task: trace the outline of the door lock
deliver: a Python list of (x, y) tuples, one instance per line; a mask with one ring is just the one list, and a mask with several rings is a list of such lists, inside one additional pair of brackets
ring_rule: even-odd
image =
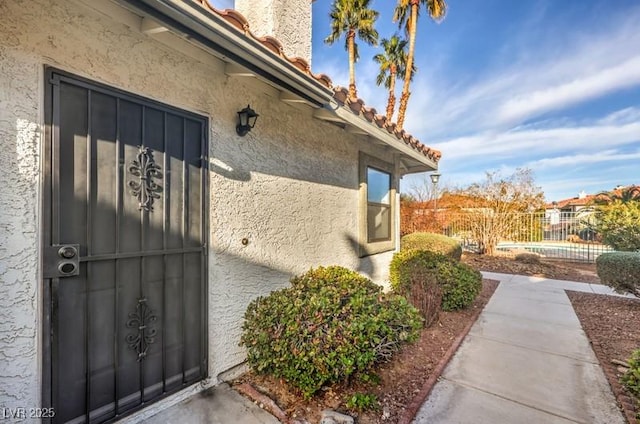
[(58, 251), (58, 255), (62, 258), (67, 259), (71, 259), (77, 256), (77, 248), (73, 246), (69, 245), (63, 245)]
[(44, 278), (54, 278), (69, 277), (79, 275), (79, 244), (67, 244), (65, 245), (55, 245), (46, 247), (43, 256), (43, 270)]

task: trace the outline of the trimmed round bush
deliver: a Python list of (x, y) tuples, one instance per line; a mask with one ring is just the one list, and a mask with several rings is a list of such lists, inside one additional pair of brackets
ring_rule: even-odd
[(604, 253), (597, 257), (596, 262), (597, 273), (603, 284), (610, 286), (615, 290), (622, 293), (630, 293), (640, 297), (640, 252), (609, 252)]
[(404, 297), (394, 294), (384, 294), (381, 288), (360, 274), (342, 267), (334, 266), (313, 269), (302, 275), (293, 278), (291, 287), (272, 292), (269, 296), (256, 299), (246, 309), (241, 345), (247, 348), (248, 364), (258, 373), (270, 374), (278, 378), (282, 378), (299, 389), (306, 398), (310, 397), (324, 385), (346, 381), (354, 374), (367, 372), (375, 363), (388, 360), (404, 343), (416, 340), (422, 327), (422, 320), (418, 312)]
[(429, 327), (436, 322), (442, 307), (443, 295), (443, 291), (437, 279), (437, 273), (430, 268), (424, 266), (421, 260), (416, 260), (418, 250), (399, 252), (395, 255), (391, 263), (390, 277), (394, 291), (406, 297), (412, 305), (416, 307), (420, 312), (425, 322), (425, 326)]
[(458, 261), (461, 259), (462, 253), (462, 247), (457, 241), (444, 235), (434, 233), (422, 232), (415, 233), (409, 234), (401, 238), (401, 250), (411, 250), (413, 249), (424, 250), (445, 255)]
[(424, 278), (425, 284), (429, 284), (428, 278), (434, 278), (442, 291), (442, 310), (451, 311), (464, 308), (473, 302), (482, 289), (482, 274), (467, 265), (444, 255), (423, 250), (410, 250), (396, 253), (393, 258), (390, 268), (390, 280), (393, 290), (402, 295), (409, 294), (417, 276), (433, 276)]

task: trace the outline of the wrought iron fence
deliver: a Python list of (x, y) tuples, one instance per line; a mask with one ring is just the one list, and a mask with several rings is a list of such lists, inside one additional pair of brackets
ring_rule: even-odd
[(421, 221), (431, 221), (425, 228), (415, 228), (421, 226), (415, 224), (418, 220), (407, 226), (416, 231), (436, 231), (459, 240), (465, 250), (478, 252), (490, 250), (500, 254), (512, 256), (522, 252), (534, 252), (546, 258), (561, 259), (571, 261), (592, 263), (602, 253), (612, 251), (611, 248), (601, 243), (601, 238), (595, 230), (595, 215), (589, 210), (574, 212), (562, 212), (558, 210), (536, 213), (520, 213), (498, 214), (485, 210), (475, 210), (463, 212), (433, 211), (421, 214)]

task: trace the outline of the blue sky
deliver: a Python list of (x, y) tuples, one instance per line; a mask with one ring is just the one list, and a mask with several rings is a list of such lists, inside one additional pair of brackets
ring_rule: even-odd
[[(448, 14), (442, 23), (436, 24), (422, 15), (418, 25), (417, 65), (420, 72), (414, 77), (405, 128), (425, 144), (443, 151), (440, 167), (442, 186), (464, 186), (483, 179), (485, 171), (500, 171), (508, 175), (518, 167), (531, 167), (548, 201), (572, 197), (582, 190), (592, 193), (623, 185), (640, 184), (640, 2), (636, 0), (448, 0)], [(322, 42), (329, 32), (330, 0), (318, 0), (313, 3), (313, 71), (328, 74), (336, 85), (348, 86), (348, 63), (343, 41), (330, 46)], [(366, 104), (384, 112), (387, 96), (386, 89), (374, 85), (378, 67), (371, 59), (378, 51), (359, 42), (361, 59), (356, 65), (358, 94)], [(394, 0), (372, 0), (372, 6), (381, 12), (376, 26), (382, 37), (389, 37), (399, 30), (392, 20)], [(401, 187), (403, 191), (427, 177), (423, 174), (405, 177)], [(219, 7), (230, 6), (232, 1), (218, 0), (211, 3)]]

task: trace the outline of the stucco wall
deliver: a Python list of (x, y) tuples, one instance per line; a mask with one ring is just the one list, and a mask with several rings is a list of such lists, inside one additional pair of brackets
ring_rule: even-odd
[[(0, 93), (0, 326), (0, 407), (9, 404), (16, 406), (36, 406), (38, 381), (38, 301), (38, 212), (40, 159), (39, 154), (39, 85), (38, 81), (39, 69), (28, 58), (11, 50), (11, 45), (15, 45), (18, 40), (0, 35)], [(30, 81), (22, 77), (26, 73), (31, 73), (37, 77)], [(0, 4), (0, 17), (4, 14)]]
[(271, 35), (278, 39), (283, 45), (284, 52), (287, 56), (304, 58), (311, 64), (312, 44), (312, 5), (310, 0), (235, 0), (235, 9), (244, 15), (250, 24), (250, 31), (257, 36)]
[[(209, 331), (210, 375), (214, 377), (245, 359), (238, 343), (243, 312), (249, 300), (288, 284), (289, 277), (318, 265), (340, 264), (367, 273), (384, 282), (391, 253), (358, 259), (358, 150), (380, 155), (370, 145), (336, 127), (312, 118), (312, 109), (296, 108), (278, 100), (278, 91), (254, 79), (225, 77), (222, 63), (212, 58), (192, 59), (202, 52), (186, 55), (139, 32), (134, 19), (127, 19), (129, 27), (78, 2), (67, 0), (14, 0), (0, 3), (0, 241), (0, 406), (38, 406), (40, 396), (39, 377), (41, 324), (40, 237), (39, 187), (43, 85), (43, 68), (46, 64), (179, 107), (210, 116), (210, 188)], [(235, 134), (236, 112), (249, 102), (260, 115), (256, 129), (243, 139)], [(250, 240), (246, 247), (240, 242), (243, 238)]]

